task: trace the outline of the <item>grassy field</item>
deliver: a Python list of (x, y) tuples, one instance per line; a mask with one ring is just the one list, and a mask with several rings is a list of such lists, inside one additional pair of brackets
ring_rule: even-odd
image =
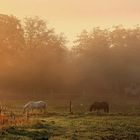
[[(33, 114), (30, 116), (28, 122), (27, 120), (22, 123), (3, 126), (0, 130), (0, 140), (47, 140), (47, 138), (50, 140), (140, 140), (140, 111), (139, 107), (134, 106), (128, 109), (122, 107), (118, 107), (121, 110), (118, 110), (114, 105), (111, 109), (111, 110), (110, 114), (106, 114), (102, 113), (97, 115), (96, 113), (90, 113), (87, 111), (87, 107), (81, 107), (78, 105), (73, 107), (74, 114), (69, 114), (69, 110), (68, 106), (53, 106), (52, 104), (52, 106), (48, 108), (48, 112), (44, 115), (38, 114)], [(16, 105), (9, 103), (10, 104), (6, 106), (11, 107), (11, 110), (15, 111), (17, 115), (21, 115), (22, 116), (20, 109), (20, 108), (23, 103), (21, 101), (20, 103), (16, 102)]]
[(140, 117), (128, 116), (119, 116), (115, 115), (103, 116), (96, 116), (89, 114), (85, 115), (67, 115), (63, 116), (59, 115), (43, 116), (41, 117), (31, 118), (28, 123), (21, 126), (10, 126), (6, 128), (1, 129), (0, 134), (1, 132), (0, 139), (11, 140), (41, 140), (49, 138), (49, 140), (139, 140), (140, 138)]
[(98, 116), (91, 114), (78, 114), (72, 115), (64, 114), (66, 115), (56, 114), (49, 114), (51, 115), (41, 116), (32, 116), (25, 124), (17, 126), (15, 125), (2, 128), (0, 132), (0, 139), (3, 140), (42, 140), (46, 138), (49, 138), (49, 140), (139, 140), (140, 138), (140, 117), (136, 116), (130, 116), (112, 115), (114, 114), (108, 115), (103, 115)]

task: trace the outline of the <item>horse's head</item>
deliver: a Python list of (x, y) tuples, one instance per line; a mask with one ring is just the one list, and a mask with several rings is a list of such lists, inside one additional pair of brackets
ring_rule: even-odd
[(26, 111), (26, 107), (23, 107), (23, 115)]
[(29, 104), (27, 104), (23, 106), (23, 114), (26, 112), (29, 106)]
[(89, 110), (91, 113), (94, 108), (94, 104), (92, 104), (89, 109)]

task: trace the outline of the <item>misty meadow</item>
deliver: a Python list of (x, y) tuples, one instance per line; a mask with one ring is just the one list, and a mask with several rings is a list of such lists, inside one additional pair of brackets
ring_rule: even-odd
[(67, 37), (63, 34), (57, 34), (54, 28), (49, 27), (47, 22), (38, 16), (28, 17), (20, 19), (15, 16), (0, 14), (0, 106), (0, 139), (5, 140), (77, 140), (140, 140), (140, 53), (140, 26), (137, 25), (130, 28), (122, 25), (113, 26), (109, 28), (94, 27), (89, 31), (85, 30), (81, 31), (75, 39), (72, 46), (69, 46)]

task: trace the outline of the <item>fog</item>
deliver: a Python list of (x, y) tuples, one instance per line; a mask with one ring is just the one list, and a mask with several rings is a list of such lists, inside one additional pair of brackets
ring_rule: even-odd
[(32, 17), (21, 19), (17, 19), (16, 17), (1, 14), (0, 17), (0, 79), (0, 94), (1, 98), (16, 98), (49, 97), (51, 96), (61, 98), (85, 98), (89, 99), (92, 97), (101, 98), (126, 97), (133, 97), (137, 99), (139, 97), (140, 73), (140, 63), (139, 59), (140, 47), (140, 28), (138, 25), (132, 28), (127, 28), (121, 25), (108, 29), (101, 29), (100, 27), (94, 28), (90, 31), (83, 30), (76, 39), (72, 48), (68, 50), (67, 39), (64, 35), (55, 33), (54, 29), (48, 27), (47, 23), (42, 19), (38, 17)]

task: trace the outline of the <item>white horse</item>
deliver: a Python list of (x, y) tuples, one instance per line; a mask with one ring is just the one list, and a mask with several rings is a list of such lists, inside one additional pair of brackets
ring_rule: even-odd
[(24, 105), (23, 110), (24, 112), (27, 111), (40, 110), (41, 112), (44, 111), (44, 113), (45, 113), (47, 105), (46, 102), (42, 101), (35, 101), (37, 102), (32, 101), (30, 102), (28, 102), (28, 103)]

